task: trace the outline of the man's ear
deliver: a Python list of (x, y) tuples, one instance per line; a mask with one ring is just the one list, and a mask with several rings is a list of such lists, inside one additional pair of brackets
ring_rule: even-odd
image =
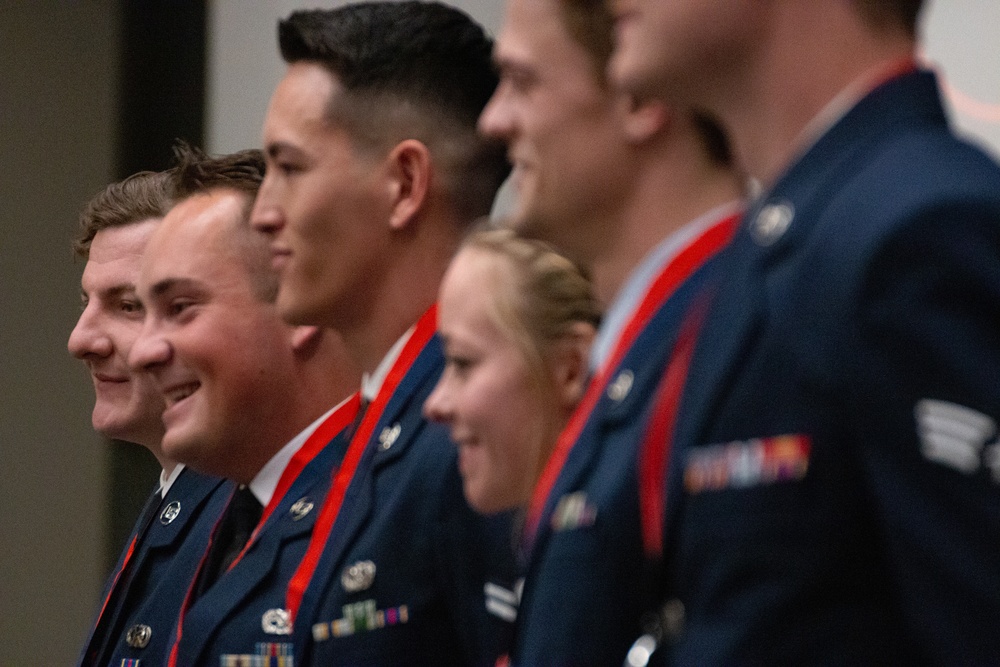
[(425, 144), (415, 139), (407, 139), (396, 145), (386, 158), (386, 165), (390, 186), (391, 208), (390, 225), (393, 230), (404, 229), (426, 204), (432, 175), (432, 162), (430, 152)]
[(569, 332), (556, 346), (552, 368), (556, 394), (562, 407), (572, 410), (582, 398), (590, 377), (589, 364), (590, 350), (596, 331), (593, 325), (583, 322), (575, 322)]
[(618, 94), (619, 113), (623, 130), (626, 140), (633, 144), (640, 144), (649, 140), (657, 134), (665, 130), (671, 121), (672, 115), (672, 108), (664, 102), (649, 99), (641, 100), (632, 94), (623, 92)]
[(293, 350), (296, 354), (303, 355), (308, 355), (317, 347), (322, 338), (322, 331), (321, 327), (311, 325), (293, 326), (291, 332), (291, 341)]

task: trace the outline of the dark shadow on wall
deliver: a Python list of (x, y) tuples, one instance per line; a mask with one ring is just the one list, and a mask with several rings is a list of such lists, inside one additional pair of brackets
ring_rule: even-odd
[[(177, 137), (200, 146), (203, 140), (206, 56), (206, 0), (122, 0), (121, 51), (119, 65), (119, 106), (115, 157), (117, 177), (122, 178), (141, 170), (158, 170), (168, 167), (172, 160), (171, 148)], [(145, 449), (126, 443), (114, 442), (110, 450), (107, 501), (109, 509), (107, 539), (105, 549), (107, 570), (111, 569), (131, 531), (133, 523), (155, 484), (160, 470), (156, 461)]]

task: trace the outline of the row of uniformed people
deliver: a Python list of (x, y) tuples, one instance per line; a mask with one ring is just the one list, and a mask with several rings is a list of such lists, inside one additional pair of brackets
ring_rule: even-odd
[[(504, 654), (515, 664), (640, 664), (661, 639), (675, 645), (658, 658), (698, 664), (879, 655), (879, 627), (896, 643), (914, 637), (909, 610), (953, 609), (946, 596), (908, 603), (883, 591), (897, 579), (891, 566), (857, 599), (899, 602), (867, 615), (818, 593), (797, 615), (783, 601), (830, 584), (813, 562), (844, 572), (893, 558), (863, 529), (845, 548), (816, 550), (818, 537), (835, 528), (824, 511), (866, 485), (831, 452), (852, 442), (822, 429), (843, 399), (807, 392), (802, 372), (834, 373), (830, 358), (805, 354), (788, 339), (800, 312), (745, 359), (765, 357), (787, 410), (766, 403), (763, 374), (746, 387), (703, 371), (730, 339), (727, 322), (741, 322), (754, 252), (777, 248), (809, 224), (789, 201), (767, 198), (738, 230), (743, 183), (711, 103), (672, 106), (677, 89), (650, 84), (666, 61), (642, 62), (659, 45), (628, 37), (683, 21), (643, 3), (620, 3), (619, 91), (604, 74), (614, 50), (611, 12), (602, 1), (510, 0), (491, 64), (489, 39), (460, 12), (432, 3), (378, 3), (294, 14), (278, 28), (281, 51), (289, 66), (264, 120), (264, 155), (251, 151), (216, 159), (183, 148), (157, 209), (86, 233), (90, 254), (83, 285), (89, 301), (70, 346), (92, 366), (96, 391), (95, 428), (149, 446), (164, 464), (164, 477), (114, 575), (82, 661), (90, 665), (142, 659), (155, 664), (491, 664)], [(506, 230), (465, 233), (486, 210), (508, 167), (496, 138), (507, 144), (518, 199)], [(773, 536), (769, 507), (802, 520), (772, 546), (739, 531), (742, 506), (753, 529)], [(734, 404), (697, 434), (684, 406), (721, 394)], [(921, 424), (972, 410), (924, 396), (915, 408)], [(102, 418), (139, 406), (163, 427), (128, 430)], [(994, 534), (996, 497), (977, 488), (968, 496)], [(969, 628), (979, 627), (997, 596), (986, 593), (963, 615)], [(753, 609), (769, 609), (793, 630), (761, 633)], [(934, 632), (932, 640), (906, 648), (917, 659), (958, 643)], [(972, 542), (957, 541), (975, 573), (988, 561)], [(890, 493), (886, 513), (850, 515), (855, 528), (895, 515)], [(978, 635), (961, 649), (974, 657), (989, 656), (989, 642)], [(943, 454), (908, 468), (938, 478)], [(779, 288), (775, 318), (799, 303)], [(915, 428), (895, 425), (882, 430), (918, 442)], [(898, 394), (905, 368), (882, 378)], [(916, 588), (930, 574), (907, 560)], [(818, 319), (838, 350), (840, 331)], [(826, 642), (839, 628), (852, 635), (846, 642)], [(138, 197), (122, 185), (116, 197), (129, 203)], [(788, 565), (780, 572), (762, 565), (768, 558)], [(817, 497), (790, 502), (811, 487)], [(770, 186), (776, 174), (753, 171)], [(878, 403), (863, 398), (858, 415)]]
[[(733, 227), (741, 183), (714, 125), (694, 113), (669, 118), (662, 102), (624, 110), (599, 74), (612, 39), (606, 11), (576, 10), (596, 27), (580, 42), (552, 7), (513, 2), (495, 55), (503, 81), (497, 89), (488, 42), (478, 27), (453, 10), (433, 4), (364, 5), (295, 14), (278, 29), (282, 53), (290, 65), (264, 121), (266, 176), (255, 151), (215, 158), (182, 147), (169, 175), (139, 175), (103, 194), (128, 208), (139, 195), (131, 188), (160, 186), (161, 207), (97, 229), (83, 216), (91, 251), (83, 287), (98, 305), (95, 252), (129, 253), (130, 273), (115, 278), (130, 288), (129, 334), (106, 356), (76, 348), (92, 365), (100, 408), (105, 367), (138, 391), (152, 380), (147, 412), (162, 417), (163, 431), (143, 440), (103, 429), (151, 448), (170, 472), (117, 568), (82, 659), (88, 665), (140, 659), (182, 665), (206, 662), (488, 664), (507, 652), (515, 662), (613, 663), (621, 660), (656, 600), (656, 573), (643, 549), (636, 462), (649, 405), (683, 312)], [(543, 109), (553, 130), (583, 132), (601, 142), (572, 179), (558, 174), (580, 157), (561, 154), (574, 134), (545, 145), (531, 134), (530, 90), (514, 84), (514, 71), (550, 64), (541, 50), (518, 62), (518, 41), (552, 54), (586, 98)], [(541, 245), (500, 232), (474, 235), (453, 263), (436, 308), (441, 277), (472, 220), (485, 212), (507, 168), (497, 137), (509, 144), (520, 201), (509, 226), (553, 242), (594, 276), (593, 289), (574, 264)], [(442, 49), (413, 67), (382, 68), (382, 59), (402, 64), (427, 48), (411, 31), (416, 27)], [(641, 135), (621, 137), (620, 125), (646, 117)], [(508, 640), (521, 598), (520, 575), (527, 581), (514, 640)], [(179, 496), (197, 482), (209, 501)], [(361, 400), (350, 396), (363, 368)], [(470, 125), (482, 113), (483, 138)]]
[[(90, 366), (97, 393), (93, 425), (108, 435), (146, 445), (163, 462), (164, 474), (110, 580), (81, 664), (492, 664), (510, 618), (513, 574), (508, 520), (478, 516), (464, 501), (455, 450), (444, 428), (424, 421), (420, 410), (443, 365), (434, 307), (439, 279), (467, 224), (486, 212), (508, 168), (502, 149), (475, 136), (474, 120), (496, 85), (489, 38), (466, 15), (442, 5), (402, 4), (355, 5), (332, 12), (298, 12), (280, 25), (281, 48), (290, 65), (269, 112), (266, 134), (267, 172), (261, 150), (213, 158), (181, 145), (175, 166), (163, 174), (141, 174), (109, 188), (84, 212), (81, 248), (88, 258), (82, 282), (86, 305), (69, 347)], [(489, 584), (507, 606), (491, 615), (484, 591)]]

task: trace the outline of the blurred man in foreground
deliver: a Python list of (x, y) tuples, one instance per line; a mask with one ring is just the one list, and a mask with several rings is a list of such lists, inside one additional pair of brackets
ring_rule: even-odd
[(721, 280), (692, 356), (678, 361), (672, 466), (667, 481), (665, 546), (667, 569), (665, 656), (680, 664), (989, 664), (1000, 656), (1000, 638), (993, 629), (1000, 612), (1000, 453), (998, 440), (1000, 345), (1000, 170), (987, 156), (955, 138), (948, 128), (933, 74), (919, 70), (914, 60), (919, 0), (617, 1), (619, 45), (611, 64), (615, 76), (628, 90), (698, 106), (720, 117), (744, 162), (765, 188), (722, 262)]
[(550, 241), (590, 271), (598, 296), (607, 310), (592, 351), (592, 384), (558, 442), (532, 497), (521, 546), (527, 572), (512, 659), (517, 664), (621, 664), (632, 641), (643, 632), (642, 618), (652, 608), (658, 584), (657, 554), (644, 549), (637, 463), (643, 429), (666, 358), (675, 341), (682, 314), (710, 271), (714, 255), (728, 240), (734, 228), (742, 191), (742, 178), (732, 163), (725, 138), (710, 117), (644, 97), (622, 94), (609, 84), (604, 73), (612, 48), (612, 17), (597, 0), (510, 0), (494, 54), (502, 81), (479, 121), (481, 132), (507, 141), (518, 199), (515, 226), (520, 233)]

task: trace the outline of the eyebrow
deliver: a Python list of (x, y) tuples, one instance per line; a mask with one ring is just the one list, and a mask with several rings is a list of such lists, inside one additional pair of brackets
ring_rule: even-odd
[(193, 280), (184, 278), (167, 278), (157, 282), (150, 287), (150, 295), (155, 298), (160, 296), (176, 288), (198, 288), (197, 282)]
[(89, 299), (92, 294), (96, 294), (106, 300), (119, 297), (124, 294), (131, 292), (136, 292), (136, 285), (133, 283), (121, 283), (89, 293), (81, 287), (80, 292), (80, 298)]
[(288, 153), (294, 156), (301, 156), (303, 152), (300, 148), (286, 141), (280, 140), (272, 142), (267, 145), (265, 150), (267, 157), (274, 159), (275, 158), (282, 153)]

